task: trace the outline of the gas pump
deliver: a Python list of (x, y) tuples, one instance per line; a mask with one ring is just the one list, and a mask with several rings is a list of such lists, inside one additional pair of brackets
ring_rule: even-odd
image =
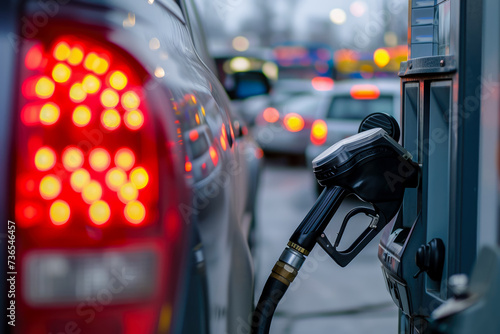
[[(382, 230), (378, 253), (388, 290), (399, 309), (399, 333), (499, 333), (500, 279), (500, 74), (500, 3), (496, 0), (409, 0), (409, 48), (408, 61), (401, 64), (399, 75), (401, 79), (402, 146), (377, 127), (335, 144), (313, 161), (314, 172), (320, 184), (326, 187), (309, 213), (298, 227), (276, 265), (265, 287), (254, 314), (252, 333), (267, 333), (274, 310), (316, 242), (341, 266), (347, 265), (378, 232)], [(348, 250), (337, 252), (338, 240), (332, 245), (322, 232), (348, 191), (373, 205), (374, 209), (358, 208), (348, 213), (341, 226), (339, 236), (353, 214), (364, 213), (373, 221)], [(387, 191), (388, 179), (381, 179), (390, 172), (400, 178), (394, 191)], [(411, 167), (406, 174), (397, 169), (397, 160)]]

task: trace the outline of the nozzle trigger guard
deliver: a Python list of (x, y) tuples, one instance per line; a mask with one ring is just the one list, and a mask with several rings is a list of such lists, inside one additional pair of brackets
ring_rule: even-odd
[(376, 212), (377, 211), (371, 210), (373, 209), (363, 207), (359, 207), (359, 208), (352, 209), (345, 217), (337, 235), (337, 237), (335, 241), (334, 246), (336, 248), (339, 246), (340, 242), (348, 222), (352, 217), (357, 215), (361, 213), (363, 213), (367, 216), (372, 218), (372, 222), (370, 223), (370, 227), (374, 226), (375, 228), (377, 224), (379, 219), (379, 218)]
[[(336, 263), (342, 267), (347, 266), (366, 246), (396, 215), (401, 203), (399, 202), (395, 202), (391, 203), (384, 203), (384, 209), (389, 209), (390, 214), (386, 215), (391, 218), (386, 220), (386, 216), (376, 205), (375, 210), (363, 207), (356, 208), (350, 211), (345, 217), (337, 235), (334, 245), (333, 246), (327, 237), (324, 232), (317, 238), (317, 242)], [(351, 218), (361, 213), (373, 218), (369, 225), (353, 243), (346, 249), (342, 251), (337, 250), (346, 227)]]

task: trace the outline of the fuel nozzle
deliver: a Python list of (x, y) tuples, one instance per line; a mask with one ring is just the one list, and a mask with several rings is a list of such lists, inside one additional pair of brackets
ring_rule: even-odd
[[(365, 131), (336, 143), (313, 160), (313, 171), (319, 183), (325, 187), (322, 193), (311, 210), (290, 238), (289, 246), (303, 252), (305, 256), (314, 246), (317, 241), (340, 266), (346, 266), (373, 238), (385, 226), (395, 217), (401, 205), (405, 188), (418, 186), (419, 176), (419, 166), (411, 160), (412, 155), (400, 145), (381, 128), (376, 128)], [(339, 234), (340, 238), (351, 217), (362, 212), (372, 218), (370, 225), (345, 251), (337, 251), (339, 237), (333, 246), (323, 232), (345, 197), (352, 193), (365, 202), (371, 203), (375, 209), (357, 208), (348, 213), (343, 222)]]
[[(350, 263), (354, 258), (397, 214), (402, 203), (405, 188), (418, 186), (419, 178), (419, 166), (411, 160), (412, 156), (381, 128), (373, 128), (340, 141), (326, 150), (313, 160), (313, 171), (318, 181), (324, 188), (314, 205), (292, 235), (287, 245), (266, 284), (254, 314), (254, 321), (252, 325), (252, 333), (269, 333), (270, 319), (279, 301), (297, 274), (306, 257), (317, 243), (325, 250), (336, 263), (343, 267)], [(371, 204), (373, 209), (361, 207), (351, 210), (343, 220), (337, 239), (332, 246), (324, 231), (344, 199), (352, 193), (363, 201)], [(344, 231), (351, 218), (361, 212), (373, 219), (369, 225), (348, 248), (342, 251), (337, 250)]]

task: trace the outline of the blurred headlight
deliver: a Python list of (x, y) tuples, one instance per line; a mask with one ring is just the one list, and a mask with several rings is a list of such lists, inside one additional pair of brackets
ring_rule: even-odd
[(126, 302), (130, 300), (143, 299), (151, 296), (157, 285), (156, 279), (157, 257), (152, 250), (134, 252), (106, 251), (94, 253), (65, 254), (61, 252), (45, 253), (34, 253), (27, 256), (25, 263), (24, 291), (27, 302), (38, 305), (51, 304), (71, 303), (88, 300), (90, 298), (105, 299), (107, 303)]

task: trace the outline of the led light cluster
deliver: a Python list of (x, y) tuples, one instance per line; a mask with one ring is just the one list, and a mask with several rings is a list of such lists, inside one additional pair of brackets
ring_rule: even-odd
[[(28, 158), (19, 160), (20, 167), (16, 179), (17, 188), (16, 215), (20, 221), (38, 220), (37, 223), (50, 219), (53, 225), (65, 225), (73, 215), (86, 211), (90, 223), (98, 226), (105, 225), (112, 217), (123, 218), (133, 225), (139, 225), (145, 220), (154, 195), (142, 191), (150, 182), (150, 173), (136, 155), (135, 150), (142, 148), (132, 141), (129, 147), (115, 145), (135, 133), (144, 134), (145, 120), (141, 98), (142, 89), (135, 73), (130, 74), (122, 62), (113, 63), (113, 54), (85, 42), (71, 39), (60, 40), (51, 47), (44, 48), (41, 44), (34, 45), (26, 52), (25, 67), (30, 73), (23, 82), (21, 91), (25, 102), (22, 107), (20, 117), (27, 136), (19, 140), (27, 143)], [(82, 134), (92, 133), (97, 130), (102, 144), (81, 144), (89, 141), (73, 138), (86, 138)], [(143, 156), (148, 157), (147, 152), (143, 152)], [(120, 212), (115, 212), (115, 208), (120, 208)]]

